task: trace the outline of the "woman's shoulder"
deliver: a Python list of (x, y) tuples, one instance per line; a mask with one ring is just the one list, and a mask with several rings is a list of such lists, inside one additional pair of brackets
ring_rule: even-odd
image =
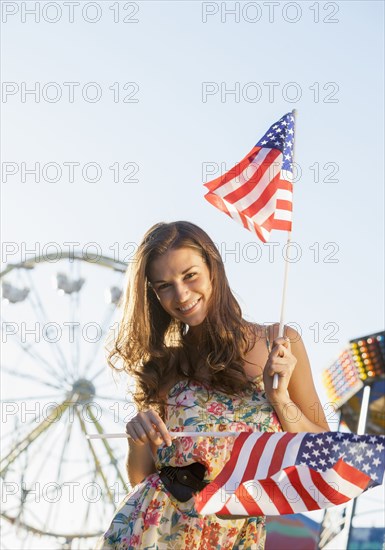
[(259, 340), (264, 340), (268, 337), (268, 333), (266, 329), (266, 325), (254, 322), (246, 321), (245, 324), (246, 329), (246, 333), (253, 347)]
[(247, 376), (250, 378), (254, 379), (263, 374), (263, 369), (268, 357), (268, 352), (266, 344), (266, 334), (264, 325), (253, 322), (246, 322), (246, 333), (249, 341), (249, 345), (244, 357), (243, 367)]
[[(256, 377), (262, 374), (270, 352), (273, 346), (273, 342), (278, 336), (280, 323), (278, 322), (260, 324), (251, 322), (247, 324), (250, 345), (244, 359), (244, 368), (247, 375), (252, 377)], [(285, 324), (284, 331), (284, 336), (288, 336), (292, 343), (297, 341), (300, 336), (296, 330)]]

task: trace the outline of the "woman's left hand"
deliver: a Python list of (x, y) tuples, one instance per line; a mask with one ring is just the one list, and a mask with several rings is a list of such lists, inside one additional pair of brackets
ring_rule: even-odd
[[(273, 342), (273, 347), (270, 353), (264, 369), (263, 376), (266, 394), (270, 401), (278, 400), (280, 397), (287, 398), (287, 390), (292, 374), (297, 362), (296, 357), (292, 354), (290, 341), (288, 337), (278, 337)], [(274, 374), (278, 374), (278, 388), (273, 390), (273, 380)]]

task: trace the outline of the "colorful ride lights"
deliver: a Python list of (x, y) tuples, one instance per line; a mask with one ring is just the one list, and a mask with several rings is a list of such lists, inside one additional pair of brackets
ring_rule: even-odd
[(374, 334), (350, 341), (350, 349), (354, 363), (358, 371), (358, 375), (362, 380), (367, 381), (376, 377), (381, 377), (385, 376), (385, 332), (380, 332), (375, 334)]
[(330, 399), (339, 407), (352, 397), (356, 392), (360, 390), (364, 383), (370, 383), (376, 379), (385, 377), (385, 332), (379, 332), (370, 335), (355, 339), (350, 340), (349, 347), (342, 351), (335, 362), (323, 372), (323, 381)]
[(363, 386), (363, 384), (358, 374), (357, 368), (351, 354), (350, 349), (342, 351), (335, 362), (323, 372), (323, 381), (327, 391), (329, 399), (339, 407)]

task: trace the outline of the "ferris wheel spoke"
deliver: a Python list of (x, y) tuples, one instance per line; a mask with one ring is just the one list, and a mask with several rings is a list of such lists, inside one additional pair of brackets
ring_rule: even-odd
[[(55, 394), (38, 396), (32, 398), (26, 397), (9, 397), (8, 396), (6, 400), (1, 400), (1, 402), (6, 403), (8, 403), (22, 401), (28, 402), (29, 401), (35, 400), (35, 401), (47, 399), (54, 399), (59, 397), (59, 393)], [(64, 392), (60, 391), (60, 397), (62, 397), (63, 393)]]
[[(108, 486), (108, 482), (104, 473), (101, 467), (100, 462), (98, 458), (91, 440), (87, 439), (87, 443), (95, 464), (95, 469), (102, 480), (108, 496), (111, 502), (113, 502), (113, 496), (110, 487)], [(83, 432), (85, 436), (88, 435), (84, 421), (78, 411), (75, 409)]]
[(84, 373), (81, 375), (85, 377), (89, 370), (92, 366), (99, 350), (104, 340), (103, 336), (107, 334), (108, 325), (112, 318), (114, 313), (115, 307), (112, 307), (112, 304), (110, 304), (107, 313), (103, 322), (102, 322), (100, 338), (98, 340), (95, 344), (95, 346), (92, 351), (92, 355), (89, 358), (84, 367), (82, 371)]
[(68, 451), (73, 425), (73, 421), (72, 423), (70, 419), (68, 419), (68, 423), (62, 449), (61, 451), (59, 463), (57, 471), (56, 478), (59, 481), (61, 477), (62, 466), (63, 466), (66, 451)]
[[(64, 380), (63, 373), (57, 370), (55, 366), (47, 361), (44, 357), (34, 350), (32, 350), (32, 345), (27, 345), (22, 342), (16, 335), (12, 334), (11, 338), (18, 346), (21, 350), (32, 358), (49, 376), (63, 380)], [(3, 317), (1, 319), (2, 324), (10, 324)]]
[[(111, 388), (115, 394), (124, 391), (124, 395), (128, 395), (127, 386), (125, 386), (123, 390), (117, 379), (113, 378), (112, 373), (109, 373), (107, 380), (102, 383), (98, 382), (99, 385), (100, 383), (100, 387), (106, 394), (106, 390)], [(105, 366), (96, 374), (98, 375), (90, 379), (93, 383), (105, 370), (109, 368)], [(111, 394), (110, 399), (111, 399), (115, 396)], [(102, 398), (108, 398), (107, 396)]]
[(62, 392), (63, 392), (63, 388), (55, 384), (49, 382), (44, 379), (42, 379), (27, 373), (22, 373), (15, 371), (10, 368), (3, 366), (1, 366), (2, 371), (12, 376), (14, 376), (18, 378), (22, 378), (24, 380), (30, 380), (61, 391)]
[[(28, 503), (29, 498), (29, 494), (31, 491), (26, 488), (26, 484), (24, 480), (24, 474), (21, 475), (21, 480), (20, 484), (21, 490), (20, 502), (15, 506), (8, 508), (7, 512), (12, 514), (14, 510), (18, 512), (15, 514), (16, 522), (16, 529), (20, 528), (20, 523), (24, 521), (24, 512), (25, 504)], [(32, 491), (33, 497), (35, 500), (36, 496), (36, 491)], [(40, 523), (40, 519), (35, 516), (33, 517), (38, 520), (38, 524)], [(41, 495), (39, 493), (38, 501), (39, 503)], [(31, 503), (35, 502), (33, 499)], [(28, 483), (32, 486), (31, 482)]]
[[(86, 479), (95, 474), (95, 466), (94, 462), (88, 455), (86, 458), (87, 462), (87, 466), (88, 464), (90, 468), (81, 474), (72, 477), (74, 482), (80, 481)], [(106, 470), (112, 464), (109, 458), (105, 460), (100, 461), (102, 469)], [(117, 462), (121, 462), (125, 461), (125, 453), (117, 453), (116, 456)], [(57, 485), (64, 486), (66, 481)]]
[[(40, 298), (39, 294), (33, 281), (31, 275), (27, 269), (26, 273), (30, 287), (32, 292), (28, 293), (27, 298), (31, 305), (36, 315), (40, 319), (44, 326), (49, 323), (49, 318), (46, 313), (45, 309)], [(59, 363), (62, 369), (70, 375), (71, 374), (68, 368), (66, 359), (60, 347), (57, 342), (52, 342), (50, 348), (56, 352), (56, 359)], [(32, 294), (36, 301), (35, 305), (32, 299)]]
[[(89, 517), (89, 514), (91, 506), (91, 501), (89, 500), (86, 508), (83, 523), (86, 525), (88, 521)], [(93, 483), (97, 484), (97, 473), (95, 469), (94, 472)]]
[[(41, 441), (39, 441), (39, 448), (36, 448), (30, 457), (29, 464), (33, 464), (42, 453), (41, 452), (41, 448), (47, 449), (47, 453), (45, 454), (40, 462), (39, 466), (35, 468), (35, 473), (34, 477), (37, 482), (41, 479), (42, 474), (46, 467), (47, 462), (53, 455), (57, 442), (55, 435), (56, 430), (53, 428), (50, 430), (46, 430), (41, 436)], [(53, 440), (52, 444), (48, 444)], [(42, 493), (40, 496), (43, 497)], [(31, 468), (29, 466), (29, 471)], [(59, 423), (56, 424), (59, 425)]]
[[(90, 469), (92, 465), (92, 469), (89, 472), (90, 475), (92, 471), (93, 478), (93, 482), (97, 485), (97, 475), (98, 473), (94, 463), (93, 465), (92, 463), (89, 456), (87, 456), (87, 463), (90, 467)], [(85, 513), (84, 522), (86, 524), (88, 520), (89, 511), (91, 503), (89, 500), (88, 502)], [(103, 470), (103, 465), (101, 467)]]
[[(40, 442), (40, 453), (38, 448), (33, 456), (33, 460), (37, 455), (41, 455), (41, 448), (45, 446), (48, 450), (46, 455), (45, 453), (40, 462), (40, 466), (36, 470), (36, 476), (39, 480), (46, 466), (47, 460), (52, 457), (56, 448), (58, 444), (58, 438), (55, 438), (55, 445), (47, 445), (49, 439), (55, 435), (55, 431), (53, 427), (51, 430), (46, 430), (44, 434), (46, 438)], [(69, 417), (70, 408), (67, 408), (60, 419), (60, 421), (64, 423), (66, 420), (67, 412)], [(68, 417), (68, 426), (71, 427), (72, 425)], [(63, 428), (58, 421), (55, 425)], [(40, 437), (43, 438), (43, 433)], [(56, 480), (58, 479), (56, 476)], [(31, 461), (32, 463), (32, 456)]]
[[(54, 429), (47, 430), (39, 436), (45, 440), (40, 441), (39, 449), (30, 457), (29, 464), (33, 464), (37, 455), (41, 455), (41, 447), (49, 450), (45, 453), (39, 467), (37, 468), (34, 477), (34, 481), (29, 481), (29, 485), (33, 486), (35, 480), (38, 484), (41, 477), (42, 473), (54, 453), (57, 443), (56, 439), (54, 445), (47, 444), (54, 434)], [(55, 506), (50, 506), (44, 522), (43, 522), (41, 517), (39, 518), (35, 517), (38, 521), (37, 525), (39, 525), (43, 531), (47, 532), (53, 509), (57, 514), (59, 511), (59, 503)], [(23, 502), (17, 507), (18, 511), (17, 515), (22, 521), (22, 512), (24, 508), (24, 504), (29, 502), (29, 491), (27, 488), (23, 490)], [(38, 497), (38, 502), (48, 496), (44, 488)], [(65, 441), (65, 445), (68, 441), (68, 434), (72, 427), (72, 423), (69, 421)], [(57, 476), (55, 486), (51, 491), (57, 491), (58, 487), (62, 487)], [(60, 460), (60, 465), (62, 464), (63, 458), (63, 451)], [(69, 408), (62, 414), (64, 415), (69, 412)], [(33, 499), (35, 498), (35, 491), (33, 491)], [(8, 512), (12, 512), (13, 508), (8, 510)], [(32, 499), (32, 505), (34, 501)], [(63, 447), (64, 452), (65, 447)]]
[(106, 371), (108, 367), (105, 365), (103, 365), (91, 379), (92, 382), (96, 380), (102, 373)]
[[(61, 450), (59, 462), (58, 467), (56, 474), (56, 483), (60, 486), (61, 473), (65, 455), (66, 451), (68, 452), (68, 446), (72, 429), (73, 423), (69, 420), (67, 427), (66, 433), (64, 439), (63, 445)], [(45, 520), (43, 529), (48, 530), (49, 523), (52, 515), (52, 512), (55, 511), (56, 517), (59, 512), (59, 506), (54, 506), (56, 507), (51, 506)]]
[(120, 402), (118, 403), (131, 404), (129, 405), (133, 404), (132, 402), (127, 400), (128, 399), (117, 397), (111, 396), (107, 396), (97, 395), (95, 397), (98, 399), (110, 401), (111, 403)]
[[(116, 424), (116, 422), (115, 418), (117, 418), (119, 423), (121, 421), (125, 424), (134, 416), (130, 416), (130, 411), (124, 408), (122, 410), (118, 408), (118, 409), (113, 410), (113, 408), (108, 408), (105, 406), (99, 404), (100, 410), (102, 413), (104, 412), (111, 416), (112, 413), (114, 416), (114, 424)], [(122, 419), (121, 415), (123, 415)], [(121, 424), (120, 425), (122, 428)]]
[[(103, 504), (103, 509), (98, 509), (97, 511), (99, 515), (99, 524), (103, 525), (104, 521), (105, 521), (105, 517), (109, 515), (109, 512), (107, 512), (106, 502), (104, 499)], [(91, 501), (89, 501), (86, 509), (84, 518), (84, 522), (86, 525), (89, 518), (89, 513), (91, 509)], [(93, 483), (97, 484), (97, 473), (95, 469), (93, 471), (94, 474)]]
[(20, 497), (20, 501), (17, 506), (18, 511), (17, 516), (17, 525), (16, 529), (18, 529), (18, 524), (23, 518), (24, 506), (26, 495), (26, 493), (23, 487), (23, 481), (24, 477), (22, 474), (21, 479), (21, 483), (20, 488), (21, 486)]
[[(72, 347), (71, 345), (72, 355), (72, 371), (75, 378), (79, 376), (80, 358), (80, 331), (78, 325), (75, 334), (75, 339)], [(76, 327), (76, 321), (79, 317), (80, 309), (80, 289), (76, 292), (71, 293), (69, 303), (70, 313), (70, 317), (72, 324), (72, 326)], [(76, 261), (71, 263), (70, 265), (72, 280), (76, 279), (80, 281), (80, 262)], [(75, 268), (77, 271), (76, 275), (74, 272)]]
[(49, 428), (57, 417), (58, 412), (61, 416), (67, 408), (71, 405), (71, 401), (69, 400), (61, 403), (55, 406), (50, 414), (35, 428), (23, 439), (15, 445), (13, 449), (1, 460), (0, 475), (4, 473), (8, 468), (18, 457), (24, 451), (43, 433)]
[[(74, 344), (73, 349), (73, 359), (72, 357), (74, 377), (79, 377), (80, 363), (80, 343), (81, 339), (79, 327), (76, 332)], [(73, 306), (73, 309), (79, 310), (79, 306), (80, 296), (78, 292), (73, 298), (74, 302), (76, 299), (75, 305), (75, 309)], [(76, 315), (76, 311), (72, 311), (72, 315), (73, 323), (75, 323)]]
[[(116, 425), (116, 418), (120, 423), (121, 419), (124, 424), (125, 424), (134, 417), (137, 411), (134, 404), (126, 401), (110, 400), (111, 405), (107, 406), (109, 404), (102, 404), (98, 402), (95, 402), (99, 408), (102, 413), (106, 413), (106, 416), (113, 416), (113, 421)], [(128, 407), (124, 406), (128, 403)]]
[[(126, 482), (121, 473), (117, 465), (117, 461), (115, 457), (112, 449), (107, 439), (102, 439), (103, 444), (108, 455), (111, 461), (111, 463), (115, 469), (118, 477), (122, 482), (125, 486)], [(91, 407), (88, 407), (88, 413), (94, 424), (99, 434), (105, 433), (100, 423), (94, 414)]]
[[(24, 508), (30, 503), (29, 494), (31, 490), (27, 488), (27, 484), (24, 480), (24, 474), (21, 475), (21, 492), (20, 503), (15, 507), (10, 508), (6, 511), (10, 514), (15, 510), (18, 510), (15, 515), (16, 521), (15, 525), (17, 529), (24, 525)], [(55, 445), (48, 446), (44, 447), (49, 449), (48, 454), (44, 454), (43, 463), (34, 477), (37, 481), (38, 484), (39, 482), (42, 470), (46, 467), (46, 464), (52, 455)], [(40, 436), (45, 439), (40, 441), (40, 453), (34, 453), (27, 462), (32, 463), (37, 454), (41, 454), (41, 449), (46, 445), (49, 438), (54, 430), (47, 430)], [(32, 506), (28, 508), (28, 514), (31, 514), (37, 525), (41, 525), (42, 523), (41, 517), (36, 516), (31, 510)], [(32, 490), (32, 505), (36, 500), (36, 491)], [(38, 498), (38, 502), (44, 497), (43, 493), (39, 493)], [(29, 449), (26, 449), (23, 455), (27, 455)], [(29, 485), (33, 487), (33, 483), (29, 481)], [(24, 471), (28, 470), (25, 466)]]
[(11, 443), (8, 443), (8, 447), (16, 446), (14, 442), (13, 444), (12, 441), (16, 441), (21, 435), (22, 431), (27, 431), (32, 425), (32, 424), (36, 423), (36, 417), (24, 424), (23, 422), (23, 430), (21, 427), (19, 423), (15, 421), (13, 429), (10, 429), (6, 434), (2, 434), (1, 444), (8, 442), (10, 439)]

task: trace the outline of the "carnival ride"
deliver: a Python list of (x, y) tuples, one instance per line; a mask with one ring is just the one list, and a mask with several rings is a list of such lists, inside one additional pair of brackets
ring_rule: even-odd
[[(350, 340), (348, 345), (341, 351), (337, 358), (323, 373), (323, 380), (330, 400), (339, 416), (339, 427), (360, 434), (385, 434), (385, 333), (383, 331)], [(385, 529), (383, 529), (383, 543), (373, 540), (369, 540), (371, 534), (366, 534), (369, 538), (362, 541), (363, 546), (357, 546), (358, 542), (353, 540), (353, 536), (356, 529), (355, 522), (360, 516), (369, 514), (373, 517), (380, 516), (383, 521), (384, 513), (384, 503), (381, 497), (376, 501), (371, 496), (372, 504), (370, 508), (357, 513), (357, 503), (360, 499), (355, 499), (343, 505), (327, 509), (322, 522), (318, 547), (325, 550), (360, 548), (382, 548), (385, 541)], [(377, 537), (376, 528), (372, 528), (372, 533)]]
[(109, 334), (113, 335), (118, 326), (114, 320), (122, 293), (123, 280), (128, 264), (109, 257), (81, 252), (39, 255), (17, 264), (9, 264), (1, 274), (3, 353), (1, 369), (3, 389), (8, 396), (2, 401), (2, 457), (0, 470), (2, 490), (2, 544), (5, 549), (13, 547), (17, 537), (21, 548), (91, 548), (129, 487), (124, 469), (126, 446), (121, 442), (102, 440), (93, 442), (85, 437), (89, 433), (122, 430), (135, 408), (127, 399), (127, 385), (123, 385), (107, 366), (105, 345)]

